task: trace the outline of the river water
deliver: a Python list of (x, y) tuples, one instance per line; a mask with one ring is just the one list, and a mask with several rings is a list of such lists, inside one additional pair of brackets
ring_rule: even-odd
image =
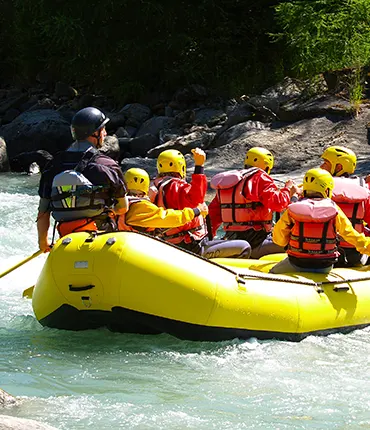
[[(104, 329), (82, 332), (69, 332), (43, 328), (34, 317), (30, 300), (22, 298), (22, 291), (34, 284), (45, 259), (43, 254), (0, 280), (0, 388), (20, 398), (20, 406), (0, 410), (3, 414), (38, 420), (60, 429), (225, 429), (370, 429), (370, 329), (359, 330), (347, 335), (338, 334), (327, 337), (310, 337), (299, 343), (275, 341), (237, 340), (216, 343), (182, 341), (167, 335), (148, 336), (112, 333)], [(38, 199), (36, 194), (38, 177), (15, 174), (1, 174), (0, 182), (0, 273), (37, 250), (36, 229), (35, 221)]]

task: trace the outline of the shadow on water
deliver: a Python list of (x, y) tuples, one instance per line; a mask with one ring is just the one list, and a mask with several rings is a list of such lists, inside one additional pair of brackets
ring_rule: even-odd
[(13, 350), (32, 347), (37, 347), (39, 352), (56, 353), (63, 352), (69, 354), (80, 354), (86, 352), (98, 355), (102, 353), (113, 353), (138, 354), (167, 352), (188, 353), (206, 353), (214, 354), (223, 353), (227, 347), (240, 345), (245, 343), (256, 346), (261, 343), (267, 343), (255, 339), (243, 340), (236, 339), (222, 342), (202, 342), (181, 340), (166, 334), (155, 335), (129, 334), (112, 332), (105, 328), (92, 330), (76, 331), (59, 330), (42, 327), (32, 315), (26, 316), (16, 316), (7, 328), (0, 328), (0, 346), (11, 345)]

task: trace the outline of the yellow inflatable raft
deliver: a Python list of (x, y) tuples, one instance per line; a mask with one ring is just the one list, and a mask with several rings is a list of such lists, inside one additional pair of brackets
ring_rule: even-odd
[(276, 338), (296, 341), (312, 334), (327, 334), (335, 332), (345, 332), (370, 325), (370, 273), (366, 269), (335, 269), (328, 275), (308, 273), (298, 273), (286, 275), (273, 275), (266, 273), (277, 261), (261, 260), (238, 260), (230, 259), (209, 261), (142, 234), (131, 232), (120, 232), (94, 236), (87, 233), (74, 233), (58, 241), (46, 261), (35, 287), (32, 304), (36, 316), (42, 325), (59, 329), (80, 330), (105, 326), (114, 331), (151, 334), (168, 333), (181, 339), (218, 341), (227, 339), (256, 337), (262, 339)]

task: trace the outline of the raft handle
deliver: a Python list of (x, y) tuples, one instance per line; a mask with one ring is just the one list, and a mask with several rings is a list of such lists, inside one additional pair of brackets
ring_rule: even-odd
[(246, 280), (238, 276), (237, 275), (236, 280), (237, 282), (244, 285), (246, 284)]
[(95, 285), (90, 285), (92, 284), (84, 286), (78, 287), (74, 287), (71, 285), (69, 285), (69, 291), (76, 292), (84, 291), (89, 290), (95, 287)]
[(97, 236), (97, 235), (96, 231), (92, 231), (91, 230), (90, 235), (85, 241), (85, 243), (90, 243), (94, 241)]
[(333, 291), (337, 292), (348, 291), (349, 291), (350, 288), (347, 286), (335, 286), (333, 289)]

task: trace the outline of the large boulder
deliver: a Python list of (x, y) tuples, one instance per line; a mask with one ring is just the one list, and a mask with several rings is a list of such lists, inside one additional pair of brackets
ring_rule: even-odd
[(250, 120), (237, 124), (224, 131), (221, 129), (221, 133), (218, 133), (218, 135), (212, 143), (212, 147), (218, 147), (226, 145), (238, 139), (242, 138), (246, 135), (251, 132), (255, 132), (257, 130), (262, 130), (270, 127), (267, 125), (258, 121), (253, 121)]
[(262, 94), (262, 95), (267, 97), (271, 99), (275, 98), (279, 104), (284, 103), (290, 100), (295, 99), (300, 97), (305, 89), (305, 84), (301, 81), (287, 77), (285, 77), (282, 81), (275, 85), (266, 89)]
[(140, 156), (145, 157), (148, 152), (159, 144), (159, 140), (158, 137), (152, 134), (145, 134), (138, 137), (132, 139), (129, 144), (129, 151), (132, 157)]
[(67, 148), (73, 141), (70, 130), (70, 125), (59, 112), (49, 109), (29, 111), (23, 113), (10, 123), (0, 128), (0, 135), (3, 136), (7, 144), (7, 148), (8, 158), (11, 159), (23, 152), (35, 151), (41, 149), (45, 150), (52, 154)]
[(138, 127), (151, 117), (152, 115), (151, 109), (148, 106), (137, 103), (133, 103), (131, 104), (127, 104), (118, 112), (124, 115), (127, 119), (127, 125), (135, 127)]
[(144, 122), (137, 132), (136, 137), (139, 137), (145, 134), (151, 134), (157, 136), (159, 135), (160, 130), (173, 128), (175, 124), (175, 120), (171, 117), (161, 116), (157, 116), (151, 118)]
[(280, 106), (278, 116), (281, 121), (291, 122), (311, 118), (326, 116), (342, 117), (343, 119), (351, 117), (353, 114), (353, 108), (350, 102), (331, 95), (319, 95), (308, 100), (295, 99), (287, 102)]
[(213, 141), (216, 133), (209, 132), (201, 129), (199, 130), (195, 130), (185, 136), (181, 136), (157, 146), (155, 148), (148, 150), (147, 156), (151, 158), (156, 158), (162, 151), (170, 149), (178, 150), (184, 154), (189, 154), (191, 150), (198, 147), (202, 149), (207, 149)]
[(35, 163), (39, 166), (39, 170), (42, 171), (48, 162), (52, 160), (53, 156), (47, 151), (43, 150), (38, 150), (36, 151), (31, 151), (22, 153), (17, 156), (10, 161), (11, 170), (17, 172), (25, 172), (30, 173), (30, 166)]
[(4, 139), (0, 137), (0, 172), (5, 172), (9, 171), (9, 164), (8, 160), (6, 143)]

